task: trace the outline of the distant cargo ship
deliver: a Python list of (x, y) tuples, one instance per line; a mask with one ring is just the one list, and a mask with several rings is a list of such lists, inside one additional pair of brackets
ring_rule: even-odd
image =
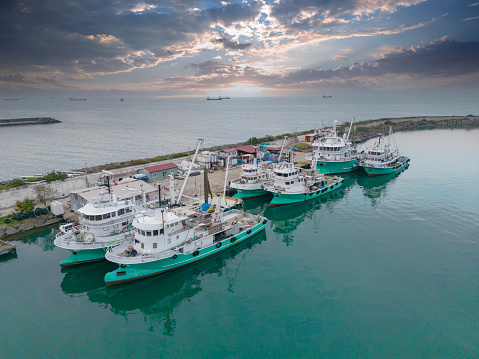
[(228, 99), (229, 101), (230, 97), (224, 97), (220, 96), (218, 97), (207, 97), (207, 100), (221, 100)]
[(331, 98), (334, 96), (330, 95), (323, 95), (323, 98)]
[(85, 101), (88, 99), (84, 98), (78, 98), (72, 97), (74, 98), (69, 98), (70, 101)]

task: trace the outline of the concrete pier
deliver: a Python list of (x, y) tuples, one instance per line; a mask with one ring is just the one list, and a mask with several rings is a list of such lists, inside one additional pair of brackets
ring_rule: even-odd
[(5, 255), (11, 253), (11, 254), (15, 254), (16, 253), (16, 249), (15, 245), (7, 243), (1, 240), (0, 241), (0, 256)]

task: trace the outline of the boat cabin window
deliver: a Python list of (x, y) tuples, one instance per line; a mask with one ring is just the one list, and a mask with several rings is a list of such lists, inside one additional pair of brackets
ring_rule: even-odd
[(141, 248), (144, 249), (144, 243), (141, 243)]
[(111, 215), (111, 217), (115, 217), (116, 216), (116, 212), (112, 212)]
[(132, 211), (132, 207), (127, 207), (126, 209), (126, 213), (131, 213)]
[(153, 236), (158, 236), (158, 230), (154, 230), (153, 232)]
[(118, 210), (118, 214), (119, 216), (125, 214), (125, 209), (123, 208)]
[(102, 220), (102, 216), (100, 215), (96, 215), (95, 218), (96, 221), (101, 221)]
[(153, 243), (153, 248), (156, 249), (157, 247), (157, 243), (155, 243), (157, 242)]
[(171, 243), (171, 239), (169, 238), (168, 237), (167, 244), (170, 244)]
[(164, 234), (164, 230), (162, 227), (160, 230), (160, 234)]
[(110, 217), (110, 213), (105, 213), (107, 214), (103, 214), (103, 219), (109, 219)]
[(141, 235), (145, 236), (146, 234), (144, 230), (141, 230)]
[(152, 234), (152, 232), (150, 231), (146, 231), (146, 235), (148, 236), (151, 236)]

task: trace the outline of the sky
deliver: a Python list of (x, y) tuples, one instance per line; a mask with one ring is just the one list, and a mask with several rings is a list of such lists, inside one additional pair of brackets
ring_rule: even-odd
[(230, 96), (297, 96), (331, 94), (342, 91), (423, 91), (442, 89), (450, 91), (479, 91), (479, 0), (261, 0), (227, 1), (159, 0), (130, 1), (124, 0), (3, 0), (0, 5), (0, 97), (81, 96), (111, 97)]

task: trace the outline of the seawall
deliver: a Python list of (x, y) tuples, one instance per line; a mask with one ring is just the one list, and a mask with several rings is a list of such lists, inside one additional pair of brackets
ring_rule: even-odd
[(0, 122), (0, 127), (11, 126), (16, 126), (33, 125), (44, 124), (61, 123), (61, 121), (48, 117), (44, 117), (46, 118), (32, 118), (10, 119), (1, 119)]

